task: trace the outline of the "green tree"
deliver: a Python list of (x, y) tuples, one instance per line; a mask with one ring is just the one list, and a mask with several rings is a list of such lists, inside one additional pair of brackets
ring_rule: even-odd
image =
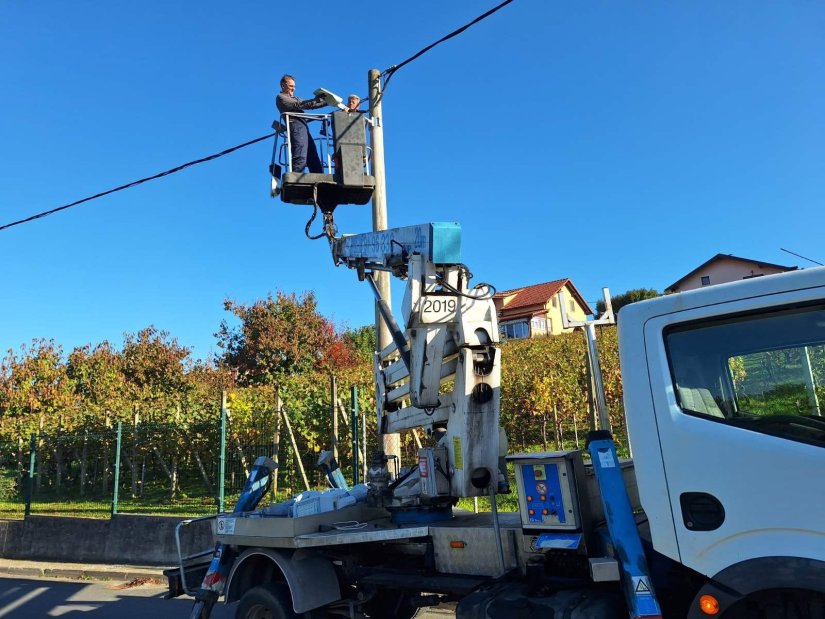
[[(122, 354), (123, 372), (126, 382), (126, 389), (133, 402), (133, 421), (131, 431), (131, 439), (123, 450), (122, 455), (131, 472), (132, 495), (136, 495), (139, 464), (138, 458), (153, 457), (169, 480), (169, 497), (175, 498), (179, 490), (179, 466), (180, 458), (187, 455), (188, 440), (177, 431), (159, 431), (139, 426), (145, 422), (182, 424), (184, 417), (182, 407), (192, 386), (185, 373), (189, 364), (190, 349), (180, 345), (169, 333), (150, 326), (134, 334), (125, 334)], [(138, 435), (141, 431), (141, 451), (139, 447)]]
[(355, 329), (346, 329), (342, 335), (344, 341), (348, 343), (358, 361), (372, 364), (373, 356), (376, 349), (376, 333), (374, 325), (366, 325)]
[(72, 379), (81, 417), (86, 425), (97, 424), (108, 426), (112, 421), (124, 418), (128, 410), (128, 402), (125, 378), (123, 371), (123, 358), (107, 340), (93, 347), (89, 344), (75, 348), (69, 356), (67, 364), (67, 374)]
[[(2, 401), (0, 408), (4, 430), (18, 439), (32, 433), (45, 434), (55, 434), (76, 429), (78, 423), (73, 386), (63, 359), (62, 348), (52, 340), (38, 339), (33, 341), (30, 347), (22, 346), (19, 356), (10, 350), (2, 364)], [(54, 487), (59, 493), (64, 470), (65, 454), (62, 443), (53, 443), (47, 453), (42, 439), (38, 442), (35, 485), (40, 489), (44, 472), (50, 474), (54, 470)], [(18, 448), (18, 471), (21, 464), (21, 450)]]
[[(539, 445), (550, 449), (550, 436), (555, 440), (555, 447), (561, 446), (561, 439), (572, 440), (574, 428), (582, 439), (590, 426), (588, 411), (588, 380), (586, 364), (586, 345), (584, 336), (578, 332), (531, 339), (510, 340), (502, 345), (501, 422), (507, 432), (512, 447), (519, 444), (522, 450)], [(622, 391), (615, 326), (598, 328), (598, 342), (599, 356), (610, 420), (618, 442), (624, 432)]]
[(125, 334), (122, 355), (122, 369), (129, 395), (153, 421), (168, 421), (166, 414), (173, 410), (185, 395), (187, 390), (191, 385), (185, 376), (191, 350), (181, 345), (167, 332), (158, 330), (152, 325), (134, 334)]
[[(624, 306), (635, 302), (661, 296), (659, 292), (653, 289), (639, 288), (641, 289), (634, 289), (615, 295), (611, 295), (611, 303), (614, 314), (618, 315), (619, 310)], [(596, 307), (597, 314), (602, 314), (606, 309), (605, 304), (603, 300), (598, 300)]]

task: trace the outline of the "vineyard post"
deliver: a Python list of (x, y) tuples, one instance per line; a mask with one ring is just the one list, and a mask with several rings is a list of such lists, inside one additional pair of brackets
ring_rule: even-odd
[(360, 484), (359, 453), (359, 432), (358, 428), (359, 422), (359, 409), (357, 395), (357, 385), (351, 386), (352, 430), (351, 434), (352, 440), (353, 474), (353, 485)]
[(330, 388), (331, 404), (330, 411), (332, 423), (331, 426), (331, 449), (333, 457), (337, 462), (339, 457), (338, 450), (338, 416), (336, 408), (337, 406), (337, 381), (335, 375), (330, 375)]
[(282, 402), (280, 392), (280, 385), (275, 385), (274, 390), (275, 413), (274, 420), (272, 454), (272, 458), (278, 466), (275, 469), (272, 474), (271, 496), (274, 502), (277, 495), (279, 478), (280, 462), (280, 440), (281, 412)]
[(281, 414), (292, 445), (294, 458), (297, 464), (306, 490), (310, 489), (309, 483), (303, 464), (300, 451), (290, 422), (288, 414), (285, 408), (281, 408)]
[(218, 487), (218, 492), (217, 503), (218, 513), (224, 512), (225, 494), (225, 475), (226, 453), (226, 436), (227, 414), (227, 398), (226, 391), (222, 391), (221, 401), (220, 422), (220, 441), (219, 464)]

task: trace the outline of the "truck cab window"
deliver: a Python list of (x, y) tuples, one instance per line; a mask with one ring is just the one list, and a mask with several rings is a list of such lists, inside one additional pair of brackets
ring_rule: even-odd
[(792, 440), (825, 446), (825, 315), (825, 307), (817, 305), (689, 324), (671, 329), (664, 335), (677, 402), (684, 413), (704, 417), (710, 420)]

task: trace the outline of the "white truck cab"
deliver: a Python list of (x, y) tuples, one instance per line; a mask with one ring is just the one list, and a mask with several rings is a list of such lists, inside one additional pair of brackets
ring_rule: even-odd
[[(711, 592), (721, 601), (772, 596), (805, 600), (807, 592), (825, 592), (825, 410), (825, 267), (757, 278), (670, 295), (624, 307), (619, 318), (619, 341), (625, 409), (641, 503), (649, 521), (652, 546), (657, 552), (711, 580), (696, 596)], [(742, 616), (763, 616), (747, 613), (746, 602), (740, 602)], [(752, 608), (767, 608), (763, 601)]]

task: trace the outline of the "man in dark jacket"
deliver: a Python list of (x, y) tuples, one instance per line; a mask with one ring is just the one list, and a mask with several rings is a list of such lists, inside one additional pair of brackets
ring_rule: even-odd
[[(291, 150), (292, 172), (302, 173), (308, 167), (310, 173), (323, 173), (323, 166), (314, 143), (310, 135), (307, 123), (307, 119), (299, 117), (289, 117), (289, 127), (291, 143)], [(281, 91), (276, 98), (277, 109), (282, 113), (300, 113), (306, 110), (317, 109), (326, 105), (321, 98), (302, 100), (294, 95), (295, 87), (295, 80), (293, 76), (286, 74), (281, 79), (280, 83)]]

